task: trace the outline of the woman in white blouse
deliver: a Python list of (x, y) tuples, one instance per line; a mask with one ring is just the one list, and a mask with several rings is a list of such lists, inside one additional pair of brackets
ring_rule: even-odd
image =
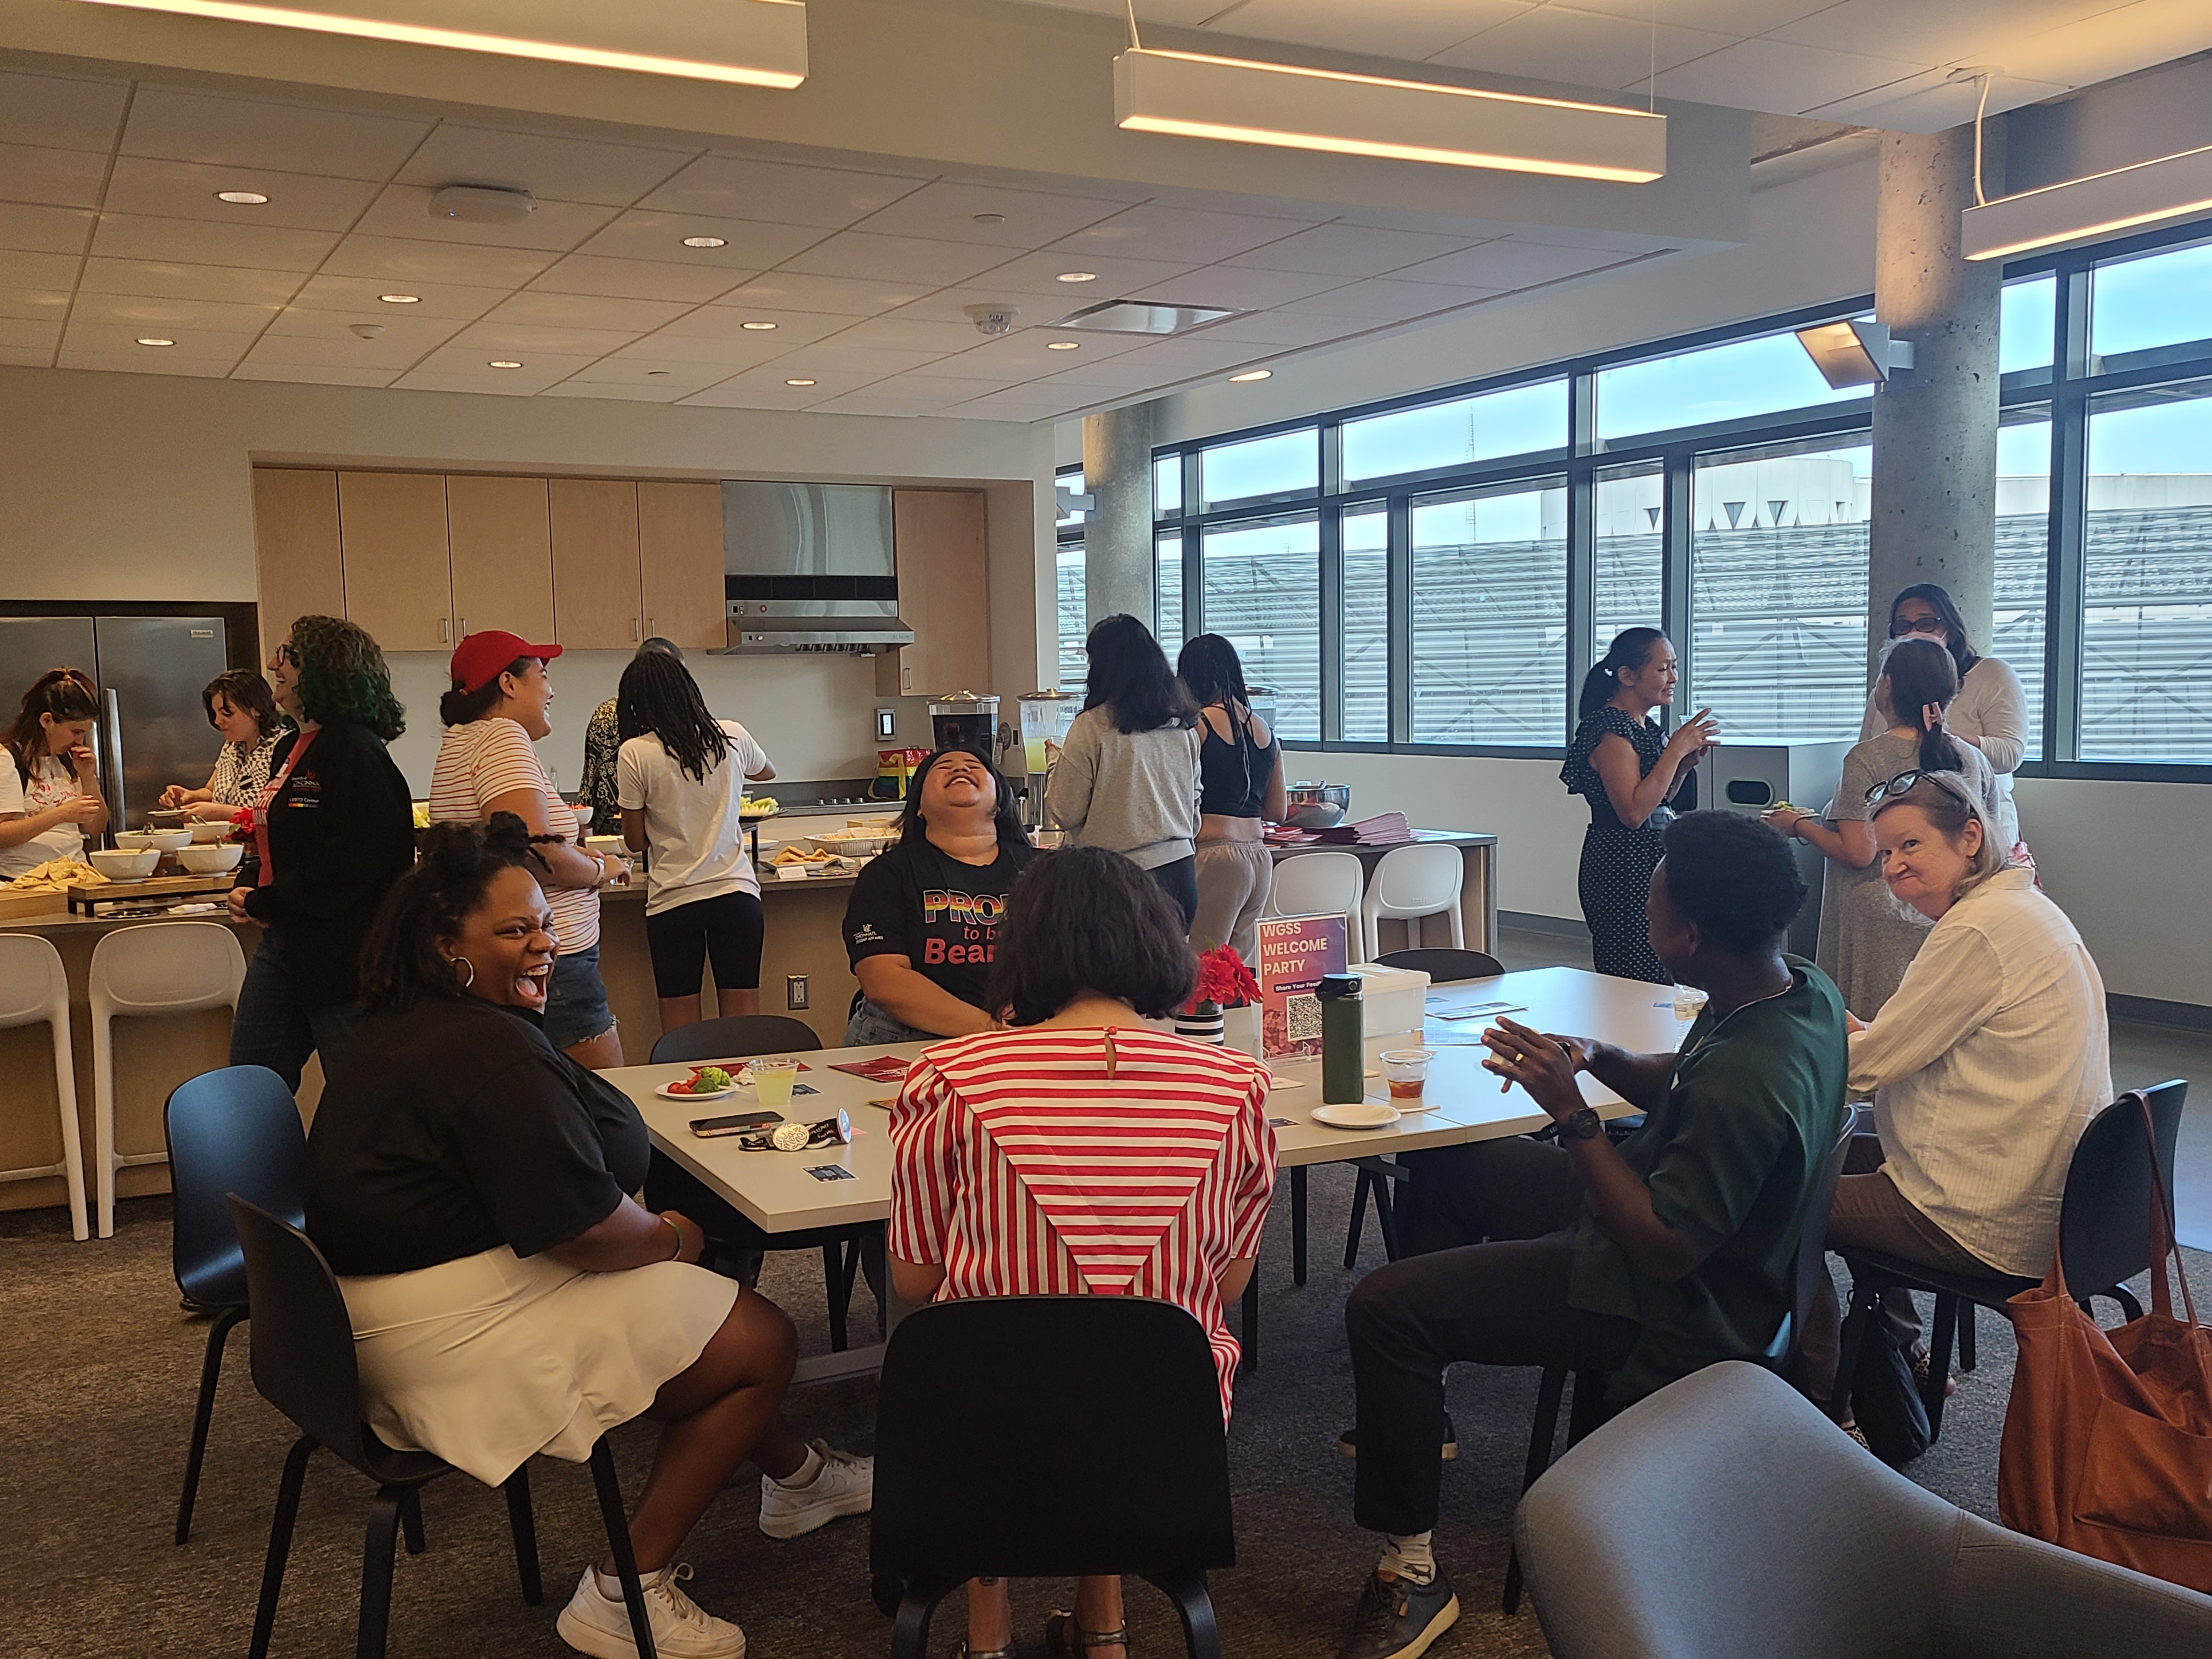
[[(1945, 714), (1946, 731), (1978, 748), (1995, 775), (1997, 816), (1995, 823), (2002, 850), (2009, 854), (2021, 839), (2011, 778), (2025, 755), (2028, 727), (2025, 691), (2016, 672), (2002, 660), (1977, 654), (1970, 644), (1961, 614), (1946, 589), (1935, 583), (1920, 583), (1902, 589), (1893, 601), (1888, 637), (1893, 641), (1913, 636), (1934, 640), (1951, 653), (1960, 677), (1959, 695)], [(1875, 691), (1870, 692), (1860, 735), (1862, 742), (1879, 734), (1890, 725), (1890, 716), (1877, 707)]]
[[(1897, 991), (1870, 1024), (1851, 1022), (1849, 1097), (1873, 1099), (1879, 1145), (1855, 1146), (1830, 1212), (1828, 1249), (1866, 1249), (1946, 1272), (2042, 1278), (2052, 1256), (2064, 1182), (2074, 1149), (2094, 1115), (2112, 1098), (2105, 990), (2098, 969), (2069, 919), (2001, 849), (1985, 810), (1956, 773), (1905, 773), (1886, 787), (1873, 820), (1886, 883), (1893, 896), (1935, 922)], [(1833, 1377), (1838, 1315), (1832, 1293), (1816, 1307), (1806, 1342), (1810, 1382), (1822, 1391)], [(1909, 1298), (1899, 1294), (1885, 1306), (1900, 1346), (1925, 1362)]]

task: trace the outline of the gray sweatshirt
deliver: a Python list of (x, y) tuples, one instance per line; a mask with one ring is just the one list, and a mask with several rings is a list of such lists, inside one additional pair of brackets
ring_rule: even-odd
[(1193, 856), (1200, 817), (1200, 732), (1168, 726), (1132, 734), (1117, 731), (1109, 708), (1100, 707), (1080, 714), (1071, 726), (1047, 788), (1045, 804), (1051, 821), (1067, 831), (1068, 844), (1100, 847), (1121, 853), (1144, 869), (1156, 868)]

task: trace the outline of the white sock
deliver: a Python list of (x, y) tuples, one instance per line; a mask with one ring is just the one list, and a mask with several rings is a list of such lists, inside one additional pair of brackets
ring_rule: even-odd
[(805, 1459), (799, 1467), (786, 1478), (771, 1478), (776, 1486), (787, 1489), (802, 1488), (811, 1485), (819, 1475), (825, 1466), (825, 1461), (818, 1451), (810, 1444), (806, 1449)]
[[(619, 1576), (607, 1574), (594, 1569), (595, 1583), (601, 1595), (611, 1601), (621, 1602), (624, 1596)], [(654, 1575), (640, 1571), (641, 1583), (649, 1581)]]
[(1386, 1547), (1377, 1570), (1424, 1586), (1433, 1581), (1436, 1571), (1431, 1530), (1407, 1535), (1386, 1534)]

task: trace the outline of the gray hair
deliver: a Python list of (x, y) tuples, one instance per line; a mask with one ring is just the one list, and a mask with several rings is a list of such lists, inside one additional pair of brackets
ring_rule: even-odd
[(1970, 862), (1967, 873), (1953, 895), (1954, 902), (2010, 866), (2010, 848), (2002, 843), (1990, 809), (1972, 785), (1962, 774), (1953, 771), (1923, 771), (1909, 789), (1882, 798), (1873, 815), (1874, 823), (1892, 808), (1907, 805), (1917, 807), (1952, 847), (1956, 848), (1969, 821), (1980, 824), (1981, 844)]

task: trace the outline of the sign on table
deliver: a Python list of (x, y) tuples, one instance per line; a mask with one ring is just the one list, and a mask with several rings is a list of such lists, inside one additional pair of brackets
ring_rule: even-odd
[(1267, 1058), (1312, 1057), (1321, 1053), (1321, 1012), (1316, 993), (1322, 975), (1345, 972), (1347, 960), (1347, 920), (1341, 915), (1273, 918), (1259, 923), (1259, 963), (1255, 976), (1260, 987), (1261, 1054)]

